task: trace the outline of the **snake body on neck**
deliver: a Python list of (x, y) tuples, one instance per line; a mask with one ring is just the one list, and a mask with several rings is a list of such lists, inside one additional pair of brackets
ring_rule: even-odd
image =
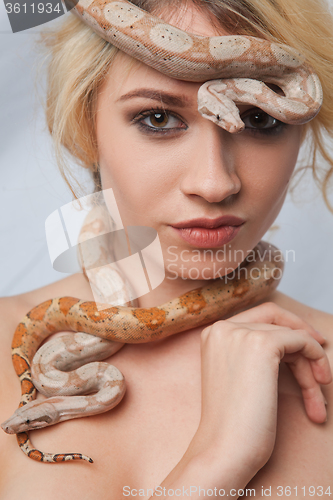
[[(125, 391), (123, 375), (114, 367), (99, 362), (118, 350), (125, 343), (149, 342), (218, 320), (265, 299), (279, 283), (281, 275), (275, 276), (276, 271), (283, 271), (282, 259), (267, 257), (267, 245), (261, 243), (256, 250), (257, 261), (244, 263), (242, 267), (246, 274), (224, 284), (220, 279), (204, 288), (191, 291), (161, 306), (148, 309), (113, 307), (100, 312), (94, 302), (86, 302), (70, 297), (51, 299), (32, 309), (19, 324), (15, 332), (12, 346), (13, 364), (21, 382), (22, 396), (19, 409), (1, 426), (7, 433), (16, 433), (20, 448), (31, 458), (37, 461), (51, 463), (75, 460), (93, 461), (80, 453), (51, 454), (35, 449), (29, 439), (27, 431), (66, 420), (103, 412), (119, 403)], [(98, 34), (126, 53), (172, 78), (203, 83), (198, 94), (198, 109), (203, 116), (231, 133), (240, 132), (244, 127), (236, 103), (253, 104), (279, 120), (291, 124), (303, 124), (314, 118), (319, 111), (323, 97), (319, 79), (306, 63), (303, 56), (290, 47), (249, 36), (202, 37), (184, 32), (138, 8), (128, 1), (81, 0), (73, 11)], [(38, 347), (50, 335), (63, 329), (77, 332), (72, 339), (60, 337), (50, 350), (46, 345), (36, 354)], [(41, 391), (51, 397), (45, 401), (36, 401), (36, 386)], [(267, 84), (278, 85), (285, 95), (280, 95), (269, 88)], [(35, 354), (34, 381), (31, 374), (31, 364)], [(50, 354), (54, 348), (59, 351), (54, 355)], [(275, 248), (273, 256), (280, 253)], [(81, 395), (95, 391), (92, 395)], [(80, 366), (94, 360), (98, 361)]]
[[(80, 453), (67, 453), (55, 454), (42, 452), (33, 447), (26, 431), (51, 425), (68, 419), (82, 417), (108, 411), (121, 401), (125, 391), (124, 378), (116, 368), (104, 363), (92, 363), (76, 368), (94, 359), (105, 359), (122, 347), (124, 343), (143, 343), (161, 339), (190, 329), (208, 324), (265, 299), (277, 286), (282, 276), (283, 260), (280, 253), (275, 247), (261, 242), (255, 250), (255, 259), (240, 266), (237, 277), (225, 281), (218, 279), (203, 288), (193, 290), (161, 306), (146, 309), (121, 307), (113, 307), (99, 312), (94, 302), (87, 302), (71, 297), (64, 297), (47, 300), (30, 311), (17, 327), (13, 338), (12, 353), (14, 368), (21, 381), (22, 395), (19, 408), (1, 427), (8, 433), (16, 433), (20, 447), (30, 458), (43, 462), (56, 462), (74, 460), (85, 460), (92, 463), (92, 459)], [(56, 338), (50, 347), (43, 346), (44, 353), (35, 355), (40, 345), (50, 335), (62, 330), (87, 333), (78, 333), (71, 339)], [(50, 398), (44, 401), (36, 400), (36, 387)], [(31, 363), (35, 356), (34, 381), (31, 374)], [(95, 389), (97, 394), (81, 396), (85, 391), (89, 393)], [(61, 371), (69, 369), (73, 372)]]

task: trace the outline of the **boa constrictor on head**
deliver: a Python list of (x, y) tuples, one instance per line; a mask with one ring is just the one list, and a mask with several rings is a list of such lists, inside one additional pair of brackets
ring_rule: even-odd
[[(275, 271), (284, 268), (277, 249), (267, 253), (267, 245), (261, 243), (255, 251), (257, 261), (243, 263), (241, 275), (226, 284), (218, 280), (206, 287), (192, 291), (161, 306), (147, 309), (123, 307), (112, 307), (101, 312), (94, 302), (86, 302), (70, 297), (50, 299), (31, 310), (17, 327), (13, 341), (13, 363), (21, 382), (22, 392), (20, 407), (2, 426), (7, 433), (16, 433), (20, 447), (30, 458), (43, 462), (55, 462), (92, 459), (79, 453), (51, 454), (35, 449), (29, 439), (27, 431), (70, 419), (107, 411), (121, 401), (125, 389), (123, 375), (114, 367), (97, 362), (81, 367), (83, 363), (107, 358), (125, 343), (148, 342), (215, 321), (265, 298), (277, 285), (281, 276), (274, 276)], [(291, 47), (248, 36), (232, 36), (206, 37), (190, 34), (175, 28), (126, 1), (81, 0), (73, 10), (95, 31), (119, 49), (172, 78), (196, 82), (205, 82), (198, 91), (198, 109), (201, 114), (229, 132), (240, 132), (244, 127), (236, 103), (252, 104), (281, 121), (292, 124), (303, 124), (315, 117), (322, 103), (322, 91), (319, 79), (305, 62), (304, 57)], [(78, 332), (71, 338), (58, 337), (51, 347), (46, 345), (36, 354), (34, 368), (34, 381), (31, 375), (31, 362), (41, 343), (51, 334), (63, 330)], [(49, 400), (36, 402), (36, 386), (42, 393), (47, 385)], [(265, 84), (276, 84), (285, 94), (280, 96)], [(82, 396), (93, 391), (94, 395)], [(209, 80), (213, 77), (223, 80)]]
[[(205, 117), (231, 133), (241, 132), (245, 125), (241, 119), (238, 108), (235, 103), (249, 104), (259, 108), (280, 121), (294, 125), (307, 123), (319, 112), (323, 97), (321, 84), (319, 78), (306, 63), (303, 55), (289, 46), (250, 36), (202, 36), (191, 34), (173, 26), (139, 8), (126, 0), (82, 0), (71, 10), (76, 14), (99, 35), (116, 47), (145, 64), (174, 79), (196, 82), (206, 82), (200, 88), (198, 94), (198, 111)], [(285, 95), (279, 95), (266, 84), (274, 84), (282, 90)]]

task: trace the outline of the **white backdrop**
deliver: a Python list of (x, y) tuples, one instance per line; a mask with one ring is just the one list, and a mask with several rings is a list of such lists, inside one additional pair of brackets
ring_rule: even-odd
[[(44, 120), (43, 111), (35, 89), (36, 67), (40, 56), (33, 48), (38, 31), (34, 29), (12, 35), (3, 2), (0, 2), (0, 169), (1, 209), (0, 226), (0, 296), (12, 295), (28, 291), (60, 279), (67, 276), (53, 270), (46, 245), (44, 223), (49, 214), (71, 200), (72, 196), (57, 170)], [(297, 204), (288, 198), (282, 211), (276, 222), (277, 228), (265, 237), (284, 251), (294, 250), (296, 259), (286, 263), (286, 271), (280, 287), (281, 291), (302, 302), (318, 309), (333, 313), (333, 271), (332, 267), (333, 245), (333, 215), (329, 213), (322, 200), (309, 174), (299, 186), (297, 192)]]

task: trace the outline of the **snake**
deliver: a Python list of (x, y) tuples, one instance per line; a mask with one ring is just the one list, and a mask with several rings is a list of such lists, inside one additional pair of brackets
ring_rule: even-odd
[[(171, 78), (199, 83), (205, 82), (198, 91), (198, 110), (201, 115), (231, 133), (240, 133), (245, 126), (236, 103), (254, 105), (278, 120), (287, 123), (295, 125), (305, 124), (314, 118), (319, 111), (323, 100), (322, 86), (318, 77), (307, 62), (302, 54), (287, 45), (251, 36), (237, 35), (208, 37), (192, 34), (173, 26), (126, 0), (81, 0), (77, 3), (73, 0), (68, 0), (71, 10), (75, 14), (97, 34), (125, 53)], [(271, 84), (277, 86), (283, 95), (269, 86)]]
[[(120, 402), (125, 392), (125, 380), (119, 370), (107, 363), (100, 363), (126, 344), (150, 342), (219, 320), (265, 299), (278, 285), (281, 275), (276, 276), (276, 271), (283, 271), (283, 259), (267, 257), (267, 244), (261, 242), (254, 251), (256, 258), (253, 262), (244, 261), (239, 268), (243, 273), (230, 281), (216, 280), (201, 288), (190, 291), (158, 307), (145, 308), (129, 307), (107, 307), (101, 310), (95, 302), (84, 301), (73, 297), (61, 297), (50, 299), (34, 307), (17, 326), (12, 343), (12, 357), (15, 370), (21, 382), (22, 395), (18, 411), (1, 425), (5, 432), (16, 435), (21, 450), (30, 458), (39, 462), (59, 463), (76, 460), (94, 461), (89, 457), (80, 453), (47, 453), (34, 448), (27, 431), (55, 424), (69, 419), (87, 416), (107, 411)], [(96, 33), (115, 47), (171, 78), (203, 84), (198, 89), (198, 112), (229, 133), (240, 133), (245, 127), (236, 104), (242, 103), (256, 106), (280, 121), (294, 125), (301, 125), (311, 121), (319, 112), (324, 98), (320, 81), (302, 54), (286, 45), (255, 37), (235, 35), (206, 37), (186, 32), (139, 8), (127, 0), (81, 0), (70, 10)], [(71, 337), (63, 335), (38, 349), (50, 335), (64, 330), (75, 332)], [(37, 389), (49, 398), (45, 400), (36, 399)], [(275, 257), (281, 254), (272, 246)]]
[[(30, 310), (15, 329), (12, 345), (13, 365), (21, 383), (22, 396), (19, 407), (11, 417), (1, 425), (4, 431), (10, 434), (17, 434), (18, 445), (28, 457), (36, 461), (55, 463), (76, 460), (94, 461), (89, 457), (80, 453), (46, 453), (35, 448), (28, 437), (28, 430), (41, 428), (74, 418), (84, 417), (107, 411), (120, 402), (125, 392), (124, 376), (113, 365), (99, 362), (114, 353), (127, 343), (146, 343), (166, 338), (172, 335), (222, 319), (267, 297), (277, 286), (281, 278), (284, 265), (281, 252), (274, 246), (261, 241), (238, 269), (237, 273), (228, 279), (215, 279), (206, 286), (192, 290), (158, 307), (145, 308), (120, 306), (99, 310), (95, 302), (82, 300), (72, 297), (61, 297), (47, 300)], [(46, 344), (37, 352), (40, 345), (51, 335), (60, 331), (76, 332), (72, 338), (64, 335)], [(49, 396), (47, 400), (35, 400), (37, 389)], [(34, 359), (34, 379), (30, 368)], [(80, 395), (86, 391), (89, 395)], [(89, 363), (93, 359), (100, 360)]]

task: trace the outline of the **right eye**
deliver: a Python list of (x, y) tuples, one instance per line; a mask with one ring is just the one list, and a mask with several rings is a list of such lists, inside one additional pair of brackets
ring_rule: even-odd
[(172, 120), (169, 119), (174, 117), (170, 117), (167, 113), (159, 112), (160, 113), (155, 113), (148, 116), (143, 120), (142, 121), (147, 124), (145, 125), (151, 126), (155, 128), (169, 128), (172, 124)]
[(269, 115), (265, 112), (259, 109), (256, 109), (247, 114), (243, 119), (244, 123), (247, 122), (249, 128), (263, 129), (272, 128), (276, 126), (280, 122), (275, 118)]
[(173, 131), (187, 128), (186, 124), (177, 116), (163, 109), (156, 109), (154, 110), (148, 110), (141, 113), (135, 117), (134, 122), (138, 124), (142, 128), (149, 132), (158, 133), (169, 132)]
[(244, 123), (246, 128), (255, 131), (265, 133), (273, 132), (273, 130), (279, 127), (284, 125), (282, 122), (275, 118), (258, 108), (254, 108), (247, 112), (241, 117)]

